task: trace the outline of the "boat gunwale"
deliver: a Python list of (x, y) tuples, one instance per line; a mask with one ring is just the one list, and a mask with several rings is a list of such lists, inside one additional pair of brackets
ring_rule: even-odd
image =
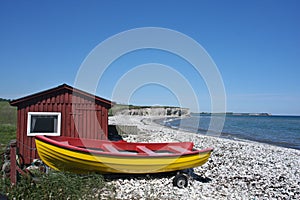
[[(85, 154), (99, 155), (103, 156), (116, 157), (122, 157), (149, 158), (158, 158), (163, 157), (161, 158), (172, 157), (178, 157), (199, 154), (211, 153), (213, 150), (213, 148), (207, 148), (199, 150), (197, 149), (193, 149), (192, 151), (188, 151), (185, 153), (160, 154), (159, 153), (152, 155), (146, 154), (140, 153), (142, 154), (129, 154), (131, 153), (126, 154), (125, 152), (116, 153), (107, 151), (100, 151), (87, 149), (75, 146), (69, 144), (65, 144), (59, 141), (43, 136), (35, 136), (35, 139), (57, 147), (60, 148)], [(124, 141), (121, 142), (105, 141), (105, 142), (113, 144), (124, 143), (128, 143)], [(172, 144), (178, 144), (183, 142), (175, 142), (173, 143), (158, 143), (161, 144), (167, 144), (165, 145)], [(133, 144), (143, 144), (147, 145), (152, 144), (157, 144), (155, 143), (130, 143)], [(65, 137), (63, 138), (67, 138), (69, 137)], [(102, 140), (98, 140), (99, 142)], [(78, 138), (80, 141), (81, 139)]]

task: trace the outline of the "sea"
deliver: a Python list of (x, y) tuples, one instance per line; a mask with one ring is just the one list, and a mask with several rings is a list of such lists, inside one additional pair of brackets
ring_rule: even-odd
[[(224, 124), (223, 129), (219, 137), (231, 139), (236, 140), (249, 140), (284, 147), (296, 149), (300, 150), (300, 116), (263, 116), (241, 115), (226, 115)], [(209, 114), (191, 114), (190, 117), (178, 118), (169, 118), (156, 120), (156, 123), (176, 129), (180, 129), (200, 134), (207, 134), (209, 131), (209, 125), (213, 116)]]

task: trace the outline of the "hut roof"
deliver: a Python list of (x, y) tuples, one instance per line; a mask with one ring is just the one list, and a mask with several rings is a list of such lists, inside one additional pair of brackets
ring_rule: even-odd
[(11, 101), (10, 104), (10, 105), (14, 106), (18, 106), (18, 105), (23, 103), (37, 98), (41, 98), (46, 95), (53, 94), (61, 92), (69, 92), (73, 94), (81, 95), (87, 98), (94, 99), (95, 101), (95, 103), (101, 103), (106, 105), (106, 107), (110, 108), (113, 104), (112, 102), (106, 99), (94, 95), (79, 89), (78, 89), (66, 84), (63, 84), (56, 87), (33, 94), (17, 99)]

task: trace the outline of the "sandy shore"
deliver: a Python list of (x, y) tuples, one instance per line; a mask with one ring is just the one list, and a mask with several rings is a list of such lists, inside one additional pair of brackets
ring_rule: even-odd
[(203, 180), (190, 180), (188, 188), (180, 189), (172, 186), (172, 177), (138, 178), (115, 179), (107, 183), (115, 188), (116, 193), (112, 195), (117, 199), (300, 199), (300, 151), (291, 149), (273, 146), (265, 144), (248, 141), (236, 141), (225, 139), (198, 135), (182, 131), (174, 130), (164, 127), (152, 122), (151, 118), (136, 116), (115, 116), (109, 118), (109, 124), (132, 125), (136, 125), (140, 131), (138, 134), (132, 134), (124, 135), (123, 138), (128, 141), (153, 142), (193, 141), (196, 148), (214, 147), (214, 151), (209, 161), (202, 166), (194, 169), (196, 174), (200, 176)]

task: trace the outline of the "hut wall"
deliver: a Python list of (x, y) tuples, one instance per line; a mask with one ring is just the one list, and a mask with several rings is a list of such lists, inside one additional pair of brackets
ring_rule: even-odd
[(30, 164), (34, 158), (39, 158), (35, 146), (35, 141), (33, 136), (27, 136), (27, 124), (28, 112), (61, 112), (61, 136), (65, 136), (77, 138), (79, 137), (93, 139), (107, 139), (108, 131), (108, 109), (100, 103), (95, 103), (94, 99), (78, 94), (73, 94), (68, 91), (60, 91), (57, 93), (51, 93), (44, 96), (35, 98), (28, 101), (25, 101), (18, 105), (17, 139), (19, 152), (22, 156), (25, 164)]

